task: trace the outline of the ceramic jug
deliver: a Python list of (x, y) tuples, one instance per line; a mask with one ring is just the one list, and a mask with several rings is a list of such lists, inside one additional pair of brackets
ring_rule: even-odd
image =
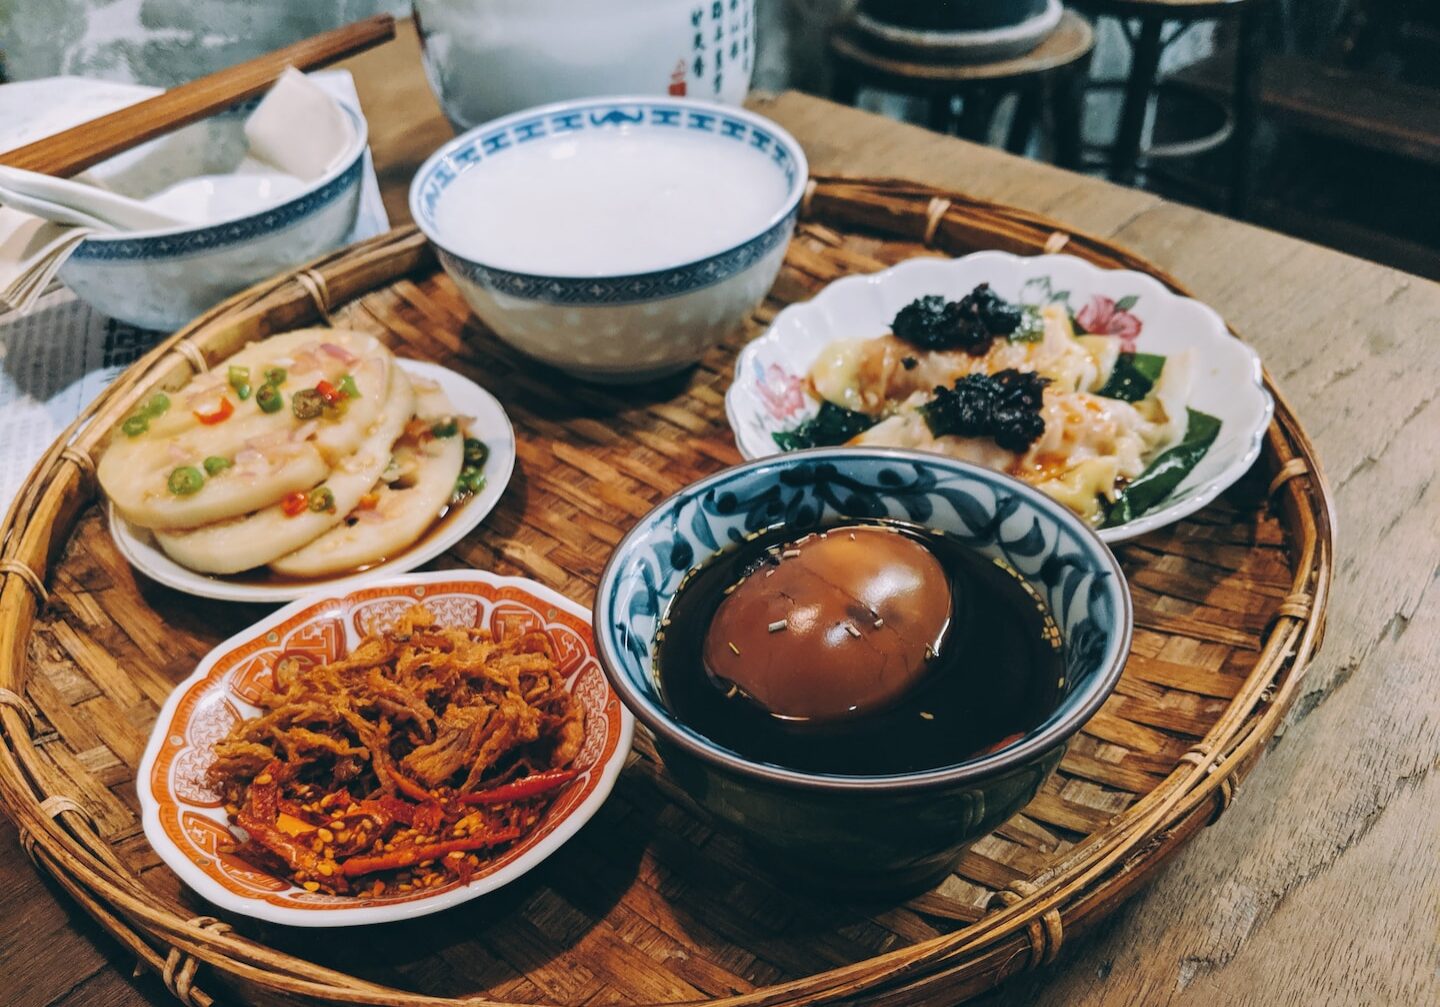
[(413, 11), (422, 44), (426, 75), (452, 125), (459, 131), (508, 113), (547, 102), (607, 94), (675, 95), (739, 104), (749, 88), (755, 53), (753, 0), (414, 0)]

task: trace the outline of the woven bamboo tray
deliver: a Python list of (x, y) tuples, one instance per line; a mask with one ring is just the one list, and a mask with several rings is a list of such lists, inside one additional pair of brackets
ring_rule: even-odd
[(754, 870), (734, 836), (717, 829), (672, 786), (644, 738), (598, 818), (541, 868), (498, 893), (427, 920), (341, 933), (301, 932), (215, 915), (160, 864), (141, 834), (133, 773), (158, 708), (171, 688), (213, 644), (261, 616), (262, 608), (195, 600), (138, 579), (112, 546), (94, 498), (92, 456), (110, 427), (156, 386), (172, 388), (255, 337), (327, 320), (377, 333), (403, 355), (439, 360), (480, 382), (502, 399), (517, 428), (519, 469), (502, 502), (486, 523), (440, 562), (529, 575), (587, 604), (606, 557), (625, 529), (665, 494), (738, 458), (721, 402), (737, 349), (783, 307), (845, 273), (873, 271), (910, 256), (999, 248), (1025, 254), (1061, 249), (1106, 266), (1146, 270), (1183, 293), (1179, 284), (1124, 250), (1035, 215), (896, 181), (823, 179), (813, 182), (781, 278), (756, 316), (689, 376), (638, 390), (586, 388), (519, 358), (481, 329), (413, 228), (378, 237), (234, 297), (149, 353), (115, 383), (41, 460), (5, 520), (0, 561), (0, 793), (33, 859), (183, 1001), (446, 1005), (712, 1002), (737, 1007), (834, 1003), (950, 1005), (1056, 957), (1065, 942), (1093, 927), (1229, 804), (1281, 719), (1320, 640), (1332, 560), (1330, 501), (1310, 444), (1282, 397), (1257, 470), (1218, 502), (1188, 520), (1119, 548), (1136, 603), (1135, 646), (1117, 692), (1073, 743), (1059, 770), (1027, 810), (975, 845), (944, 885), (907, 903), (838, 905), (796, 895)]

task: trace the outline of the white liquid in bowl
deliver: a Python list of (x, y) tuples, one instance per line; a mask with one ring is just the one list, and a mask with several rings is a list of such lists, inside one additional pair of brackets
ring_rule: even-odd
[(758, 235), (785, 203), (786, 178), (766, 154), (726, 137), (645, 131), (589, 132), (580, 136), (536, 142), (490, 157), (464, 171), (441, 195), (434, 214), (439, 243), (459, 255), (492, 267), (553, 276), (606, 276), (661, 270), (722, 252)]

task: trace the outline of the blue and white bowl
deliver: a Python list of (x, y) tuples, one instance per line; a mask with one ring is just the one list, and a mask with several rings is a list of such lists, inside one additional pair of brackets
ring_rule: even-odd
[[(763, 855), (790, 877), (831, 888), (887, 893), (925, 887), (949, 871), (968, 845), (1028, 804), (1063, 754), (1068, 741), (1100, 707), (1118, 683), (1133, 632), (1131, 601), (1122, 571), (1110, 551), (1078, 517), (1041, 493), (1004, 475), (940, 456), (888, 449), (832, 448), (810, 450), (741, 464), (686, 487), (641, 519), (616, 548), (597, 589), (593, 623), (601, 663), (620, 698), (653, 734), (668, 771), (696, 802), (741, 831)], [(685, 574), (756, 531), (783, 525), (798, 536), (854, 518), (902, 519), (949, 532), (987, 557), (1003, 558), (1043, 596), (1062, 633), (1065, 674), (1063, 699), (1049, 718), (1008, 748), (944, 768), (906, 774), (860, 777), (805, 772), (753, 761), (711, 740), (676, 718), (663, 699), (654, 667), (655, 634)]]
[(483, 323), (519, 351), (588, 380), (623, 383), (654, 378), (689, 367), (753, 311), (770, 287), (783, 259), (807, 179), (808, 163), (798, 143), (776, 124), (744, 109), (678, 98), (616, 97), (554, 103), (496, 119), (464, 133), (432, 154), (416, 175), (409, 194), (412, 217), (437, 249), (441, 263)]
[[(233, 217), (205, 224), (92, 236), (83, 241), (59, 271), (59, 280), (101, 313), (143, 328), (175, 330), (234, 292), (338, 247), (353, 228), (359, 207), (367, 133), (364, 116), (340, 103), (353, 128), (350, 144), (329, 172), (262, 210), (240, 209)], [(91, 169), (88, 173), (115, 191), (141, 200), (185, 178), (230, 173), (245, 156), (244, 120), (254, 106), (247, 103), (126, 152)]]

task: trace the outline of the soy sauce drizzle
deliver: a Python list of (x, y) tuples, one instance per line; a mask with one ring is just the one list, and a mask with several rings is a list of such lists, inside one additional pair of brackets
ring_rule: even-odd
[[(805, 771), (860, 776), (918, 771), (953, 765), (1039, 725), (1057, 706), (1066, 687), (1058, 627), (1036, 591), (1005, 563), (988, 559), (949, 535), (906, 521), (854, 521), (828, 529), (831, 536), (850, 528), (882, 526), (916, 540), (932, 552), (950, 579), (953, 617), (928, 673), (891, 707), (846, 722), (824, 725), (782, 720), (751, 702), (739, 689), (722, 687), (706, 671), (701, 658), (708, 629), (726, 593), (747, 576), (764, 577), (763, 568), (801, 535), (783, 526), (762, 531), (688, 574), (663, 617), (655, 651), (655, 671), (663, 699), (682, 722), (747, 759)], [(786, 632), (771, 625), (759, 626), (762, 642)]]

